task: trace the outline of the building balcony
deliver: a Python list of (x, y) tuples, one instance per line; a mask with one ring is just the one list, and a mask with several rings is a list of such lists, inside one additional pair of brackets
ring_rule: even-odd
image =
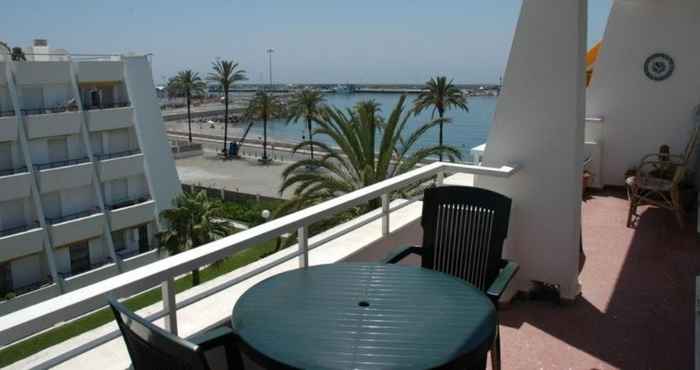
[[(17, 173), (0, 175), (0, 201), (4, 201), (21, 198), (25, 198), (30, 195), (31, 183), (32, 179), (30, 174), (26, 170), (21, 173)], [(12, 171), (20, 171), (23, 169), (14, 169)]]
[(150, 222), (156, 217), (155, 212), (155, 203), (149, 196), (145, 196), (138, 199), (128, 200), (110, 205), (110, 213), (112, 230), (119, 230), (136, 226)]
[(59, 84), (69, 84), (71, 77), (70, 66), (70, 62), (64, 61), (26, 61), (21, 63), (16, 63), (15, 79), (18, 85), (36, 85)]
[(92, 132), (125, 128), (133, 126), (133, 109), (127, 101), (122, 103), (116, 103), (108, 106), (104, 105), (100, 107), (84, 107), (87, 115), (87, 123), (88, 129)]
[(38, 175), (39, 189), (41, 193), (45, 193), (65, 189), (85, 186), (91, 184), (92, 178), (93, 165), (86, 157), (72, 160), (52, 162), (34, 166), (38, 171)]
[[(579, 278), (584, 287), (582, 296), (565, 308), (545, 292), (515, 299), (509, 307), (499, 312), (503, 368), (526, 369), (539, 368), (543, 362), (552, 368), (663, 368), (684, 369), (692, 367), (694, 292), (695, 275), (700, 269), (700, 252), (693, 227), (679, 231), (674, 219), (661, 210), (645, 208), (636, 229), (626, 228), (627, 202), (621, 193), (600, 192), (583, 202), (583, 256)], [(294, 231), (416, 182), (440, 180), (442, 172), (456, 174), (445, 178), (444, 183), (473, 186), (474, 175), (503, 177), (507, 182), (515, 169), (445, 164), (433, 164), (280, 218), (209, 244), (151, 263), (148, 267), (127, 272), (57, 298), (0, 318), (0, 344), (7, 344), (105, 305), (105, 296), (125, 297), (147, 290), (169, 278), (209, 264), (285, 233)], [(422, 233), (420, 226), (422, 202), (418, 198), (397, 200), (307, 239), (305, 243), (282, 250), (173, 297), (177, 311), (176, 318), (159, 302), (138, 312), (163, 327), (166, 320), (178, 320), (179, 336), (188, 337), (229, 322), (232, 308), (240, 296), (253, 285), (273, 275), (297, 268), (306, 260), (310, 266), (341, 261), (378, 262), (397, 246), (421, 243)], [(130, 361), (116, 324), (112, 322), (14, 364), (13, 368), (61, 366), (66, 368), (77, 367), (86, 363), (106, 369), (121, 369), (129, 366)], [(654, 351), (648, 351), (649, 340), (659, 337), (660, 333), (669, 333), (674, 339), (654, 341)], [(416, 258), (405, 263), (417, 264)]]
[(79, 134), (81, 126), (80, 113), (76, 111), (66, 111), (65, 108), (55, 108), (50, 110), (41, 108), (42, 109), (24, 109), (22, 110), (26, 116), (27, 128), (27, 136), (31, 139), (46, 137), (70, 135)]
[(121, 108), (130, 107), (130, 103), (128, 102), (116, 102), (112, 103), (103, 103), (98, 105), (94, 105), (84, 104), (83, 106), (83, 110), (87, 111), (98, 110), (104, 110)]
[(0, 177), (6, 176), (23, 173), (27, 172), (27, 167), (17, 167), (19, 168), (15, 168), (0, 170)]
[(97, 163), (99, 170), (101, 180), (105, 182), (120, 178), (144, 174), (144, 167), (143, 154), (137, 149), (127, 151), (115, 153), (103, 154), (97, 157), (101, 160)]
[(104, 230), (104, 216), (97, 207), (55, 218), (47, 218), (47, 223), (51, 225), (50, 230), (54, 247), (58, 247), (66, 245), (76, 241), (85, 240), (101, 236)]
[(89, 162), (89, 157), (83, 157), (74, 159), (58, 161), (48, 162), (40, 164), (34, 164), (33, 166), (36, 171), (42, 171), (44, 170), (71, 166)]
[(24, 256), (39, 252), (43, 249), (43, 245), (44, 231), (40, 227), (37, 221), (26, 225), (0, 230), (0, 261), (5, 261), (15, 259)]
[(17, 127), (17, 121), (13, 111), (0, 111), (0, 142), (11, 141), (16, 141), (18, 132)]
[(121, 61), (79, 61), (77, 64), (78, 77), (81, 83), (108, 82), (114, 82), (123, 80), (123, 65)]
[(124, 157), (137, 155), (141, 153), (140, 149), (136, 148), (138, 149), (133, 149), (119, 152), (109, 153), (97, 154), (95, 155), (96, 159), (103, 161), (111, 159)]
[(107, 209), (112, 210), (116, 210), (127, 207), (137, 204), (147, 202), (151, 200), (150, 194), (146, 194), (139, 197), (131, 198), (133, 197), (126, 198), (111, 202), (105, 205)]

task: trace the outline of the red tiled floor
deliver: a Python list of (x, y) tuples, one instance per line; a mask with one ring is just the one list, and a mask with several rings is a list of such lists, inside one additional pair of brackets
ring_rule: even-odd
[(580, 277), (583, 288), (582, 295), (571, 306), (560, 306), (553, 303), (527, 300), (515, 300), (510, 308), (501, 312), (503, 357), (503, 369), (692, 369), (693, 356), (695, 275), (700, 274), (700, 245), (693, 224), (681, 231), (670, 213), (656, 208), (640, 209), (641, 217), (636, 229), (626, 228), (627, 202), (623, 197), (610, 194), (595, 195), (585, 202), (583, 208), (583, 233), (586, 262)]
[[(551, 302), (520, 299), (514, 301), (510, 307), (501, 311), (502, 357), (503, 369), (661, 369), (678, 370), (693, 369), (695, 275), (700, 275), (700, 243), (696, 232), (694, 214), (688, 221), (688, 226), (681, 232), (672, 214), (667, 211), (653, 208), (639, 208), (641, 216), (637, 228), (626, 228), (628, 202), (623, 193), (610, 192), (593, 196), (583, 203), (583, 239), (586, 261), (580, 276), (582, 294), (572, 305), (562, 306)], [(377, 248), (367, 249), (349, 260), (375, 261), (386, 255), (391, 246), (402, 245), (421, 238), (417, 235), (404, 235), (405, 240), (390, 240)]]

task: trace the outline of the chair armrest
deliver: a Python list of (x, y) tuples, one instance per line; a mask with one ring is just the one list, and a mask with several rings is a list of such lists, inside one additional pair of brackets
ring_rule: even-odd
[[(194, 337), (187, 339), (192, 343), (197, 345), (209, 364), (213, 368), (219, 368), (225, 365), (226, 369), (243, 369), (243, 363), (238, 344), (240, 339), (237, 334), (230, 328), (223, 326)], [(225, 363), (221, 363), (222, 357), (214, 352), (209, 353), (214, 357), (210, 357), (206, 353), (222, 347), (225, 355)]]
[(223, 326), (188, 339), (188, 341), (201, 347), (204, 351), (227, 344), (235, 344), (239, 339), (232, 329), (224, 326)]
[(489, 287), (486, 293), (494, 302), (498, 301), (519, 268), (519, 265), (516, 263), (511, 261), (507, 261), (506, 265), (502, 268), (499, 274), (492, 284)]
[(415, 246), (403, 246), (396, 249), (389, 253), (381, 262), (387, 264), (394, 264), (400, 261), (404, 258), (411, 254), (416, 254), (422, 256), (422, 248)]

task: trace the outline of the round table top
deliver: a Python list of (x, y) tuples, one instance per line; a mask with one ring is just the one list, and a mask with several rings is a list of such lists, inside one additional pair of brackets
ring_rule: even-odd
[(495, 334), (496, 318), (494, 306), (482, 292), (464, 281), (442, 273), (418, 267), (378, 264), (339, 263), (317, 266), (285, 272), (262, 281), (244, 293), (234, 307), (232, 321), (234, 329), (246, 344), (268, 358), (291, 367), (308, 369), (413, 368), (431, 368), (448, 363), (483, 346)]

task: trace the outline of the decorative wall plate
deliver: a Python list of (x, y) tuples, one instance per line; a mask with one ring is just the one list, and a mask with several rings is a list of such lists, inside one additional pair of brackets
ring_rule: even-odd
[(654, 81), (662, 81), (668, 79), (673, 74), (675, 67), (675, 62), (669, 55), (662, 53), (656, 53), (647, 58), (644, 64), (644, 72), (648, 78)]

